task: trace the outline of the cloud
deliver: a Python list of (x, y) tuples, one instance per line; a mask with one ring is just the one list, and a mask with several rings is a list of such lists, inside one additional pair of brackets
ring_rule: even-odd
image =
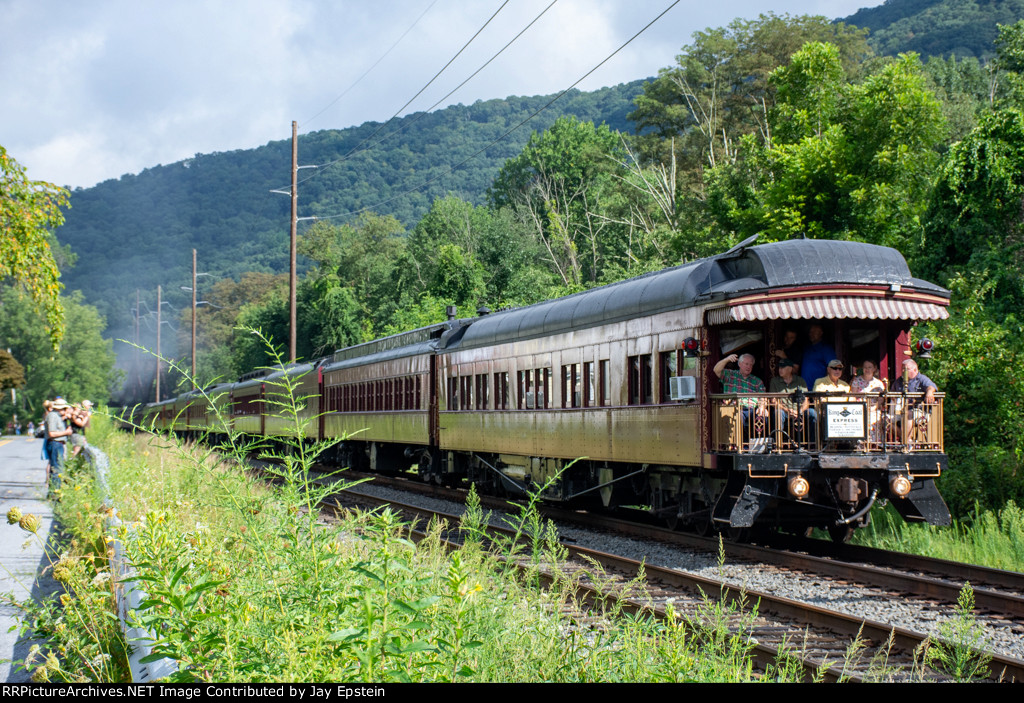
[[(248, 0), (244, 2), (177, 0), (171, 3), (106, 0), (70, 4), (61, 0), (8, 0), (0, 5), (0, 23), (5, 29), (0, 49), (0, 141), (35, 179), (81, 186), (203, 153), (252, 147), (289, 136), (291, 119), (299, 120), (301, 131), (343, 127), (389, 118), (440, 69), (500, 5), (499, 0), (470, 3), (454, 0), (390, 0), (378, 3), (317, 0)], [(516, 44), (447, 102), (471, 103), (475, 100), (558, 92), (581, 77), (669, 4), (668, 0), (561, 0)], [(579, 86), (585, 90), (650, 76), (670, 63), (695, 30), (724, 25), (737, 16), (753, 17), (763, 11), (763, 4), (746, 1), (718, 4), (681, 3), (640, 38)], [(426, 109), (469, 75), (547, 6), (550, 0), (513, 0), (407, 112)], [(869, 2), (789, 0), (772, 3), (777, 12), (848, 14)], [(370, 75), (340, 100), (333, 102), (392, 45), (429, 6), (419, 23)]]

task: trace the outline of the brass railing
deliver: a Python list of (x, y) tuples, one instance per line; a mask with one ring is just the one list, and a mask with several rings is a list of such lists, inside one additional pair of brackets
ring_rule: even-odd
[(943, 394), (938, 392), (932, 402), (925, 401), (924, 394), (855, 394), (829, 395), (809, 393), (801, 396), (777, 394), (712, 395), (712, 449), (721, 452), (753, 453), (820, 452), (854, 453), (865, 452), (943, 452)]

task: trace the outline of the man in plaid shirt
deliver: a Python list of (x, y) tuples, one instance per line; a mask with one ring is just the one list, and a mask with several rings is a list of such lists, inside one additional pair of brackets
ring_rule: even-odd
[[(755, 361), (754, 357), (750, 354), (739, 355), (731, 354), (718, 361), (713, 370), (715, 375), (721, 379), (724, 394), (762, 394), (766, 393), (763, 381), (752, 373)], [(745, 430), (746, 439), (751, 437), (751, 420), (756, 419), (754, 434), (763, 434), (757, 430), (764, 427), (763, 419), (767, 417), (764, 398), (747, 397), (739, 399), (739, 404), (742, 409), (742, 420)], [(725, 368), (728, 363), (736, 362), (740, 370)]]

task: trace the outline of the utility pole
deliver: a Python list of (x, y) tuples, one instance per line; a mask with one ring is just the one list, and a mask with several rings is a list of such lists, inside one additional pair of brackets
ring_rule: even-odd
[(156, 373), (156, 379), (155, 402), (160, 403), (160, 387), (161, 365), (160, 353), (161, 343), (161, 330), (162, 288), (158, 284), (157, 319), (157, 331), (156, 354), (157, 358)]
[(290, 323), (289, 356), (290, 363), (294, 363), (296, 359), (296, 328), (297, 324), (296, 265), (297, 239), (297, 175), (298, 169), (297, 130), (297, 122), (293, 120), (292, 125), (291, 210), (290, 235), (290, 281), (289, 285)]
[(296, 358), (297, 312), (296, 292), (297, 288), (297, 266), (296, 262), (297, 250), (297, 221), (302, 220), (315, 220), (316, 217), (298, 218), (297, 213), (298, 208), (297, 197), (297, 172), (302, 168), (317, 168), (317, 165), (298, 166), (297, 128), (297, 122), (292, 120), (292, 156), (291, 187), (290, 191), (274, 189), (269, 192), (281, 194), (291, 194), (290, 243), (290, 271), (289, 294), (290, 321), (289, 344), (289, 362), (294, 362)]
[(197, 277), (197, 251), (193, 248), (192, 253), (192, 302), (191, 335), (191, 369), (192, 387), (194, 391), (196, 387), (196, 323), (197, 317), (196, 312), (197, 304), (196, 299)]
[(135, 324), (135, 343), (136, 347), (134, 353), (134, 370), (136, 379), (135, 401), (143, 400), (149, 393), (143, 393), (143, 387), (141, 363), (139, 346), (141, 345), (140, 328), (140, 290), (137, 288), (136, 295)]

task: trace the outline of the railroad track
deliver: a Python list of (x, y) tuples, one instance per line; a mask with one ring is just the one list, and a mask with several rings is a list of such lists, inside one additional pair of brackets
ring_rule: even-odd
[[(692, 574), (564, 542), (571, 557), (557, 569), (564, 579), (567, 572), (576, 578), (579, 597), (591, 603), (607, 603), (610, 598), (621, 598), (620, 607), (629, 611), (650, 613), (657, 617), (684, 616), (700, 637), (702, 628), (715, 626), (714, 618), (724, 618), (734, 630), (740, 628), (749, 641), (752, 655), (764, 672), (779, 664), (780, 654), (801, 667), (805, 678), (831, 681), (906, 680), (943, 680), (943, 674), (927, 669), (921, 659), (929, 635), (871, 619), (736, 585), (724, 572), (720, 577)], [(367, 494), (364, 486), (345, 492), (346, 499), (372, 504), (388, 504), (403, 513), (409, 521), (440, 519), (457, 526), (459, 518), (455, 513), (405, 504)], [(1024, 681), (1024, 661), (993, 653), (989, 668), (991, 680)], [(723, 545), (724, 556), (735, 557), (735, 551), (772, 551), (746, 545)], [(642, 570), (645, 576), (643, 595), (629, 595), (629, 586)], [(823, 558), (799, 555), (805, 562), (819, 565)], [(459, 543), (457, 532), (453, 531), (452, 543)], [(442, 491), (430, 487), (426, 492), (436, 494)], [(642, 531), (644, 537), (650, 539), (650, 532)]]
[[(726, 555), (732, 559), (742, 559), (749, 563), (769, 564), (776, 568), (811, 573), (850, 583), (932, 600), (937, 607), (955, 605), (963, 585), (969, 583), (974, 591), (976, 607), (980, 616), (993, 619), (995, 625), (1003, 626), (1008, 622), (1020, 622), (1017, 634), (1024, 640), (1024, 574), (1020, 573), (920, 556), (801, 538), (769, 541), (765, 546), (732, 542), (725, 542)], [(718, 538), (680, 532), (628, 519), (543, 506), (544, 515), (559, 522), (614, 532), (712, 554), (718, 553)], [(346, 472), (346, 476), (374, 478), (375, 485), (387, 485), (438, 498), (462, 502), (466, 491), (433, 486), (390, 476)], [(507, 501), (483, 497), (482, 502), (493, 509), (507, 508)]]

